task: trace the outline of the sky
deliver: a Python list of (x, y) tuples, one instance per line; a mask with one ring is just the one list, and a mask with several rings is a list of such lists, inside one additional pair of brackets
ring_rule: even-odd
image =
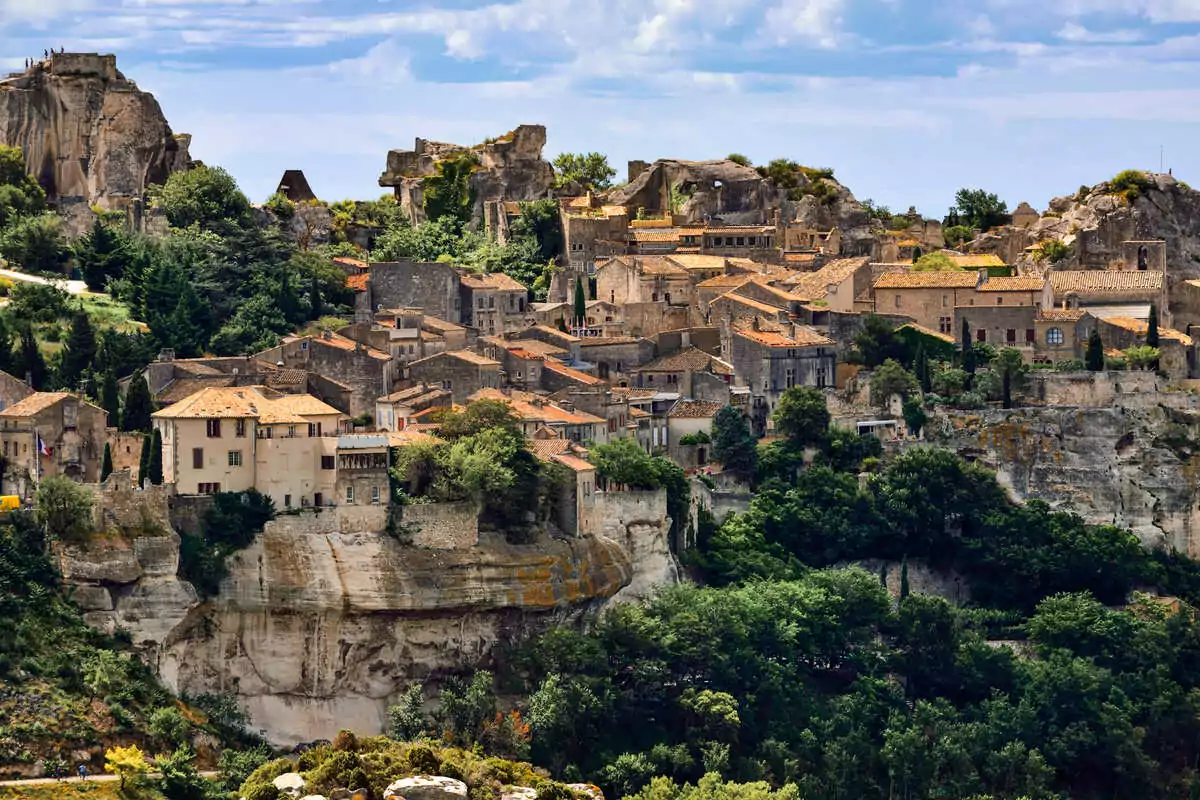
[(563, 152), (603, 151), (623, 178), (628, 159), (715, 159), (737, 151), (760, 163), (783, 156), (811, 166), (828, 166), (861, 199), (940, 218), (959, 187), (987, 188), (1014, 207), (1024, 200), (1043, 210), (1049, 199), (1133, 168), (1170, 167), (1179, 179), (1200, 181), (1200, 0), (449, 0), (437, 4), (411, 0), (0, 0), (0, 70), (14, 69), (46, 47), (117, 53), (119, 69), (158, 98), (174, 130), (193, 134), (192, 157), (228, 169), (255, 203), (269, 197), (285, 169), (300, 168), (323, 200), (377, 198), (388, 149), (411, 149), (415, 136), (470, 145), (526, 122), (548, 126), (547, 158)]

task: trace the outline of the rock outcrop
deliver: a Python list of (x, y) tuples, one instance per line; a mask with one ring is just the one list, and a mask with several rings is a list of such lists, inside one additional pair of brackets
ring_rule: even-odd
[(389, 785), (384, 792), (384, 800), (466, 800), (468, 793), (467, 785), (459, 780), (443, 776), (419, 775), (398, 780)]
[(469, 185), (474, 199), (473, 218), (476, 222), (487, 221), (489, 225), (498, 224), (504, 215), (498, 204), (508, 201), (530, 201), (548, 196), (556, 183), (553, 168), (541, 155), (546, 142), (546, 128), (541, 125), (521, 125), (501, 137), (470, 147), (417, 138), (413, 150), (393, 150), (388, 153), (386, 168), (379, 180), (379, 186), (393, 188), (399, 204), (415, 223), (425, 220), (423, 203), (425, 179), (435, 175), (440, 161), (470, 153), (478, 159), (478, 166), (470, 176)]
[(729, 160), (693, 161), (662, 159), (649, 165), (631, 166), (629, 183), (609, 194), (606, 202), (634, 209), (644, 209), (648, 214), (659, 215), (673, 211), (690, 222), (701, 222), (718, 217), (727, 224), (773, 224), (775, 214), (784, 198), (783, 193), (751, 167)]
[[(970, 251), (997, 254), (1007, 263), (1016, 264), (1026, 271), (1039, 272), (1052, 266), (1068, 269), (1138, 269), (1137, 248), (1128, 244), (1162, 239), (1165, 254), (1149, 267), (1160, 270), (1165, 264), (1169, 286), (1172, 290), (1180, 281), (1200, 278), (1200, 193), (1166, 174), (1146, 174), (1146, 187), (1136, 192), (1133, 200), (1115, 190), (1111, 182), (1103, 182), (1073, 195), (1054, 198), (1040, 218), (1030, 224), (1003, 226), (978, 237), (967, 246)], [(1056, 265), (1039, 259), (1039, 253), (1028, 249), (1048, 240), (1058, 240), (1070, 246), (1069, 255)]]
[(1168, 547), (1200, 558), (1200, 397), (1190, 392), (1164, 391), (1152, 373), (1122, 373), (1118, 372), (1044, 376), (1050, 384), (1046, 406), (939, 414), (925, 436), (995, 471), (999, 480), (1017, 500), (1040, 499), (1065, 510), (1075, 511), (1092, 524), (1111, 524), (1132, 529), (1147, 547)]
[(36, 63), (29, 69), (0, 80), (0, 143), (22, 148), (29, 172), (37, 178), (53, 202), (69, 215), (71, 206), (125, 209), (152, 184), (163, 182), (172, 172), (188, 168), (188, 135), (174, 135), (156, 99), (119, 73), (113, 55), (62, 53)]

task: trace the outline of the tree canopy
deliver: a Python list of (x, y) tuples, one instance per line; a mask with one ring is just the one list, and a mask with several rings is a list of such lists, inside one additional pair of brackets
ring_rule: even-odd
[(610, 188), (612, 179), (616, 174), (616, 170), (611, 167), (606, 156), (597, 152), (587, 153), (562, 153), (553, 160), (552, 164), (556, 172), (556, 180), (559, 187), (575, 182), (583, 189), (600, 191)]

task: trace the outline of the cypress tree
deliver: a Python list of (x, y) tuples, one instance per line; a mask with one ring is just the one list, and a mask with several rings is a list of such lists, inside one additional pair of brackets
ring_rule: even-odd
[(150, 456), (153, 438), (152, 434), (147, 433), (143, 436), (138, 473), (138, 486), (144, 486), (148, 477)]
[(914, 361), (914, 370), (921, 387), (922, 392), (927, 393), (931, 392), (931, 376), (927, 354), (923, 344), (919, 344)]
[(970, 329), (968, 320), (965, 317), (962, 324), (961, 341), (961, 356), (963, 369), (970, 375), (974, 375), (976, 368), (976, 361), (970, 334)]
[(1155, 304), (1151, 304), (1149, 312), (1147, 335), (1146, 336), (1146, 346), (1158, 348), (1160, 339), (1159, 335), (1158, 314), (1157, 309)]
[(124, 409), (121, 420), (121, 429), (128, 432), (133, 431), (149, 431), (151, 425), (152, 403), (148, 384), (142, 373), (138, 372), (133, 375), (126, 394)]
[(47, 369), (45, 361), (41, 354), (36, 339), (30, 326), (26, 325), (22, 330), (19, 348), (19, 356), (16, 366), (18, 373), (17, 377), (23, 380), (28, 378), (32, 389), (41, 390), (45, 387), (47, 375)]
[(586, 300), (581, 277), (577, 277), (577, 280), (574, 295), (574, 306), (573, 311), (577, 326), (581, 325), (586, 316)]
[(162, 442), (160, 430), (155, 429), (150, 437), (151, 441), (151, 449), (148, 461), (148, 476), (152, 485), (162, 485), (163, 479)]
[(1098, 329), (1093, 329), (1088, 339), (1085, 357), (1085, 365), (1087, 369), (1094, 372), (1098, 372), (1104, 370), (1104, 359), (1103, 344)]
[(87, 314), (80, 308), (73, 316), (67, 343), (63, 353), (59, 374), (59, 383), (68, 390), (77, 388), (83, 375), (93, 364), (96, 354), (96, 341), (95, 334)]
[(319, 281), (317, 277), (313, 276), (310, 289), (310, 315), (313, 320), (319, 319), (323, 313), (323, 300)]
[(103, 454), (102, 465), (100, 477), (100, 482), (104, 482), (113, 472), (113, 462), (110, 444), (106, 442)]
[(104, 374), (100, 391), (101, 406), (108, 412), (108, 426), (113, 427), (119, 427), (120, 421), (119, 389), (115, 374), (110, 368)]
[(908, 597), (910, 593), (910, 589), (908, 573), (907, 556), (904, 556), (902, 561), (900, 581), (900, 598), (903, 599)]

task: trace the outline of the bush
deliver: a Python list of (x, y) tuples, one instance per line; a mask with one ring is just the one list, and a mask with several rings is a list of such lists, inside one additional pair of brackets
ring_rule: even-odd
[(1050, 239), (1041, 243), (1037, 252), (1039, 260), (1051, 263), (1057, 263), (1067, 258), (1071, 252), (1071, 247), (1060, 240), (1054, 239)]
[(1077, 372), (1085, 370), (1085, 365), (1082, 359), (1074, 358), (1058, 361), (1053, 366), (1056, 372)]
[(984, 407), (985, 403), (984, 397), (979, 393), (972, 391), (967, 391), (960, 395), (956, 403), (957, 408), (966, 410), (979, 409)]
[(34, 512), (36, 521), (43, 526), (48, 538), (62, 540), (78, 539), (91, 530), (92, 497), (89, 491), (65, 476), (52, 476), (42, 480), (37, 489)]
[(184, 743), (190, 730), (191, 725), (177, 707), (171, 706), (157, 709), (150, 714), (148, 725), (148, 731), (161, 742), (177, 748)]
[(1113, 192), (1122, 196), (1131, 203), (1137, 200), (1145, 190), (1150, 188), (1154, 185), (1146, 172), (1139, 170), (1125, 170), (1114, 177), (1110, 182), (1110, 187)]

